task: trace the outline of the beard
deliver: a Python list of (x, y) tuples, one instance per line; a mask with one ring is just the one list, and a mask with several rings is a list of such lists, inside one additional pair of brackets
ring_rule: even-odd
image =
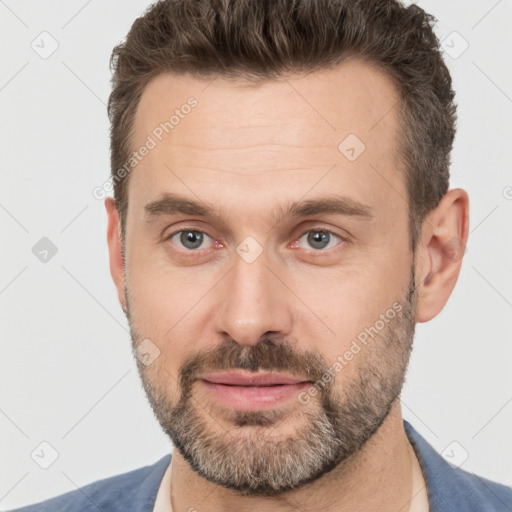
[[(349, 364), (356, 364), (356, 376), (343, 383), (340, 395), (335, 387), (335, 378), (323, 384), (317, 395), (291, 413), (285, 408), (256, 411), (228, 410), (198, 399), (193, 393), (194, 383), (201, 373), (226, 370), (275, 371), (304, 376), (319, 383), (331, 366), (319, 353), (310, 351), (298, 352), (296, 346), (284, 340), (265, 336), (255, 345), (242, 346), (233, 340), (226, 340), (211, 350), (193, 353), (182, 364), (178, 378), (180, 395), (176, 404), (170, 399), (167, 384), (172, 377), (164, 368), (146, 366), (136, 359), (141, 381), (157, 420), (181, 455), (198, 475), (215, 484), (247, 496), (275, 496), (293, 489), (298, 489), (328, 473), (353, 455), (377, 432), (401, 393), (414, 338), (417, 295), (413, 264), (408, 291), (398, 302), (403, 306)], [(290, 435), (279, 435), (279, 426), (293, 415), (300, 417), (300, 426)], [(133, 351), (143, 339), (132, 324), (128, 300), (130, 293), (126, 293), (126, 315), (129, 320)], [(228, 420), (231, 428), (226, 428), (216, 419), (220, 416)]]

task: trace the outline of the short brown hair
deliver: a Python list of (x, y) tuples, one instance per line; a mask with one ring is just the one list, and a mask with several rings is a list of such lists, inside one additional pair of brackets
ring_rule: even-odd
[[(108, 113), (111, 124), (111, 179), (128, 160), (133, 150), (131, 143), (135, 114), (143, 89), (150, 80), (162, 72), (187, 73), (203, 78), (221, 77), (258, 83), (293, 73), (309, 72), (334, 66), (349, 57), (359, 58), (384, 70), (393, 81), (399, 93), (399, 131), (395, 150), (400, 157), (408, 189), (410, 245), (414, 253), (425, 216), (437, 206), (449, 187), (450, 154), (455, 133), (456, 112), (450, 74), (443, 60), (439, 42), (432, 25), (438, 20), (415, 4), (406, 7), (397, 0), (162, 0), (151, 5), (133, 24), (125, 41), (114, 48), (111, 56), (112, 88), (108, 104)], [(128, 202), (128, 177), (114, 180), (114, 197), (120, 217), (121, 235), (124, 242)]]

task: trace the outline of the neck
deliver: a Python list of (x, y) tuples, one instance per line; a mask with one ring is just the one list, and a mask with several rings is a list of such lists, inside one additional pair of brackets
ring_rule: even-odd
[(394, 403), (390, 413), (374, 436), (357, 452), (334, 469), (320, 478), (299, 489), (286, 492), (279, 496), (270, 498), (264, 497), (241, 496), (235, 491), (218, 486), (206, 480), (193, 471), (177, 450), (173, 449), (171, 483), (173, 512), (187, 512), (195, 510), (214, 510), (220, 512), (252, 512), (257, 509), (267, 512), (290, 512), (298, 510), (305, 512), (322, 510), (324, 512), (361, 512), (369, 510), (379, 510), (379, 512), (408, 512), (413, 491), (413, 461), (414, 453), (404, 429), (399, 398)]

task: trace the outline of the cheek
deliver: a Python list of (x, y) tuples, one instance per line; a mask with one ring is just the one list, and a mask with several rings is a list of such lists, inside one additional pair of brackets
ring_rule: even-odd
[(173, 388), (176, 386), (180, 368), (184, 361), (207, 337), (204, 331), (204, 296), (206, 292), (204, 281), (198, 273), (187, 269), (177, 269), (166, 262), (154, 261), (149, 254), (133, 258), (127, 274), (131, 298), (130, 303), (131, 322), (141, 339), (148, 338), (158, 346), (161, 354), (154, 363), (155, 369), (148, 373), (148, 377), (163, 382), (169, 380)]
[(156, 359), (148, 366), (143, 366), (141, 374), (141, 379), (144, 383), (145, 387), (151, 388), (151, 395), (155, 397), (159, 397), (158, 400), (163, 400), (170, 401), (175, 404), (179, 401), (180, 389), (178, 382), (178, 373), (177, 369), (171, 367), (171, 362), (166, 351), (161, 351), (160, 356)]
[[(335, 270), (331, 269), (309, 274), (296, 272), (290, 286), (300, 300), (296, 303), (309, 323), (317, 319), (326, 335), (339, 339), (345, 339), (355, 334), (358, 329), (364, 328), (369, 321), (373, 321), (392, 304), (395, 299), (389, 282), (378, 284), (382, 279), (378, 274), (378, 268), (361, 270), (365, 265), (361, 264), (358, 269), (356, 265), (345, 266)], [(301, 317), (296, 317), (299, 322)]]
[(127, 268), (127, 277), (133, 304), (134, 315), (141, 326), (145, 326), (164, 333), (183, 317), (200, 298), (204, 292), (201, 281), (195, 273), (188, 270), (177, 268), (167, 260), (161, 248), (141, 245), (132, 249)]
[[(402, 295), (400, 284), (404, 279), (403, 271), (397, 272), (392, 263), (381, 260), (370, 264), (352, 265), (333, 270), (318, 272), (314, 275), (304, 273), (290, 286), (301, 300), (295, 313), (295, 327), (305, 341), (309, 340), (310, 349), (320, 353), (337, 376), (336, 380), (352, 379), (365, 364), (372, 348), (373, 341), (380, 338), (370, 336), (369, 332), (382, 331), (381, 315), (385, 315)], [(336, 361), (341, 363), (334, 368)]]

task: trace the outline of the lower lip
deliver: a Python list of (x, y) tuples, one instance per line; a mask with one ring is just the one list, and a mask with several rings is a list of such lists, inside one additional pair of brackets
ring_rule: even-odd
[(293, 396), (297, 397), (300, 392), (311, 386), (311, 382), (304, 382), (293, 384), (287, 384), (271, 386), (242, 386), (219, 384), (200, 379), (200, 381), (214, 396), (230, 406), (248, 411), (268, 408), (278, 404)]

